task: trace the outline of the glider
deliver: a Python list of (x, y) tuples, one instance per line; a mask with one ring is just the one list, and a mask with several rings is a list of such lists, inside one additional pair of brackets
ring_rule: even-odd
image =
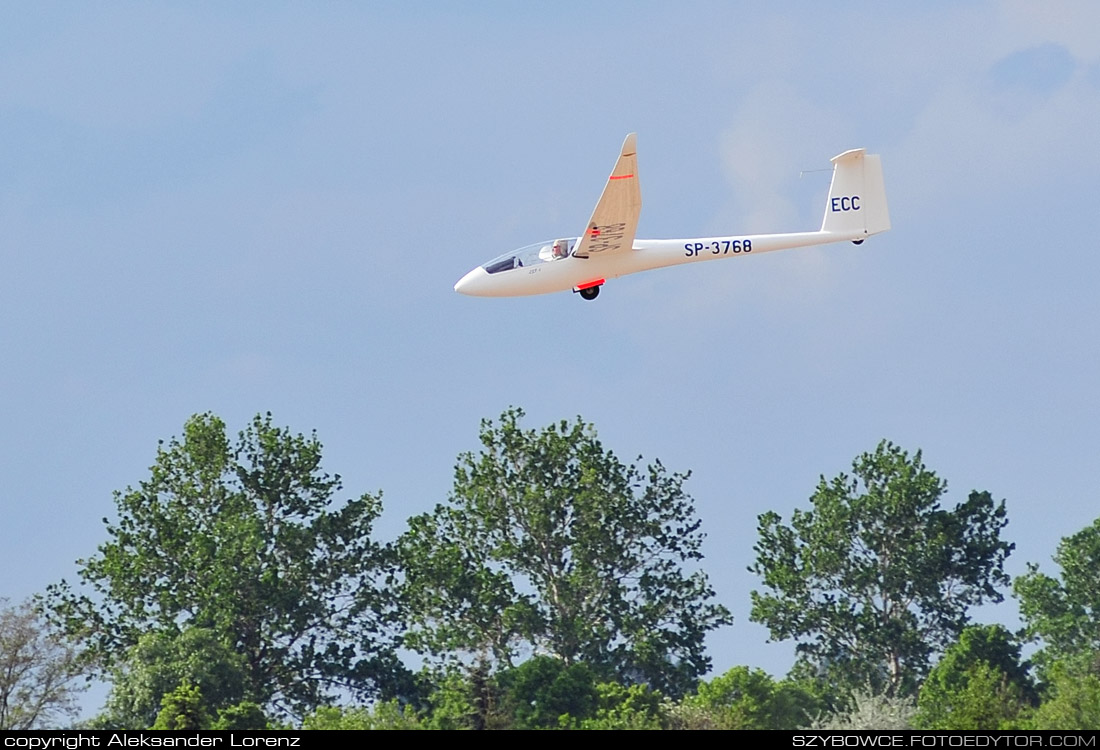
[(543, 294), (571, 289), (587, 300), (595, 299), (606, 280), (641, 271), (681, 264), (845, 241), (859, 244), (872, 235), (889, 230), (890, 222), (879, 155), (867, 154), (863, 148), (843, 152), (832, 159), (833, 173), (821, 228), (817, 231), (656, 240), (634, 238), (641, 207), (641, 195), (637, 171), (636, 134), (628, 135), (583, 235), (536, 243), (505, 254), (473, 269), (454, 285), (455, 291), (472, 296), (503, 297)]

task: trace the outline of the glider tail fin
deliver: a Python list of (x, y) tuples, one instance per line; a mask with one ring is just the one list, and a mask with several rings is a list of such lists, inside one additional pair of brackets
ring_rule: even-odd
[(891, 226), (886, 198), (880, 156), (865, 153), (865, 149), (852, 149), (833, 158), (834, 170), (821, 231), (839, 234), (868, 236), (888, 230)]

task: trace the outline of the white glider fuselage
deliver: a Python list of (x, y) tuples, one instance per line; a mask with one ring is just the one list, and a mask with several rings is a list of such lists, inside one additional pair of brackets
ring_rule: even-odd
[[(676, 265), (700, 262), (739, 255), (755, 255), (778, 250), (844, 241), (860, 241), (866, 236), (862, 232), (839, 235), (833, 232), (812, 232), (677, 239), (635, 239), (629, 252), (606, 257), (596, 256), (585, 258), (568, 256), (490, 273), (485, 269), (493, 265), (493, 261), (472, 270), (456, 283), (454, 290), (472, 296), (501, 297), (535, 295), (601, 285), (605, 281), (629, 274)], [(537, 244), (551, 248), (553, 240)], [(579, 238), (570, 238), (571, 243)]]
[(571, 289), (592, 300), (607, 280), (633, 273), (675, 265), (846, 241), (860, 243), (867, 237), (890, 228), (880, 158), (857, 148), (833, 157), (833, 176), (821, 229), (803, 232), (654, 240), (633, 238), (641, 206), (634, 134), (627, 137), (618, 160), (583, 236), (537, 243), (503, 255), (471, 270), (455, 284), (455, 290), (466, 295), (493, 297), (536, 295)]

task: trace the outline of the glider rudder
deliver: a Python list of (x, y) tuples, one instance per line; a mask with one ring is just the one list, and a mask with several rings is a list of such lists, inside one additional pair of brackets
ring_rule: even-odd
[(860, 236), (869, 236), (890, 229), (890, 222), (882, 172), (881, 160), (878, 155), (867, 154), (863, 148), (847, 151), (833, 158), (834, 170), (827, 201), (821, 231), (838, 234)]

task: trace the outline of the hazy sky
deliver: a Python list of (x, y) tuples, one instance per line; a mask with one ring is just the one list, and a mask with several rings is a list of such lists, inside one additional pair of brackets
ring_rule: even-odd
[[(447, 499), (456, 455), (477, 448), (478, 420), (521, 405), (532, 428), (581, 414), (624, 461), (641, 454), (694, 474), (688, 485), (707, 533), (705, 569), (738, 622), (709, 639), (715, 672), (745, 663), (782, 675), (794, 660), (792, 643), (764, 645), (768, 633), (748, 620), (757, 514), (806, 507), (819, 475), (834, 476), (885, 437), (914, 452), (949, 482), (949, 503), (978, 488), (1008, 501), (1012, 575), (1037, 561), (1049, 572), (1056, 543), (1100, 516), (1094, 475), (1100, 443), (1100, 243), (1096, 242), (1100, 172), (1100, 4), (1082, 2), (501, 3), (2, 3), (0, 17), (0, 449), (4, 476), (0, 595), (19, 600), (67, 577), (107, 539), (101, 519), (114, 513), (112, 492), (146, 479), (159, 440), (179, 434), (188, 415), (213, 410), (236, 432), (258, 411), (324, 442), (327, 470), (344, 476), (347, 496), (383, 490), (382, 539), (394, 538), (408, 517)], [(867, 241), (650, 272), (609, 282), (594, 303), (569, 293), (507, 300), (461, 297), (451, 287), (466, 270), (513, 247), (581, 232), (627, 132), (637, 132), (643, 201), (639, 237), (673, 237), (814, 229), (820, 224), (829, 172), (829, 157), (860, 145), (882, 155), (894, 229)], [(979, 620), (1015, 623), (1014, 601), (976, 612)]]

